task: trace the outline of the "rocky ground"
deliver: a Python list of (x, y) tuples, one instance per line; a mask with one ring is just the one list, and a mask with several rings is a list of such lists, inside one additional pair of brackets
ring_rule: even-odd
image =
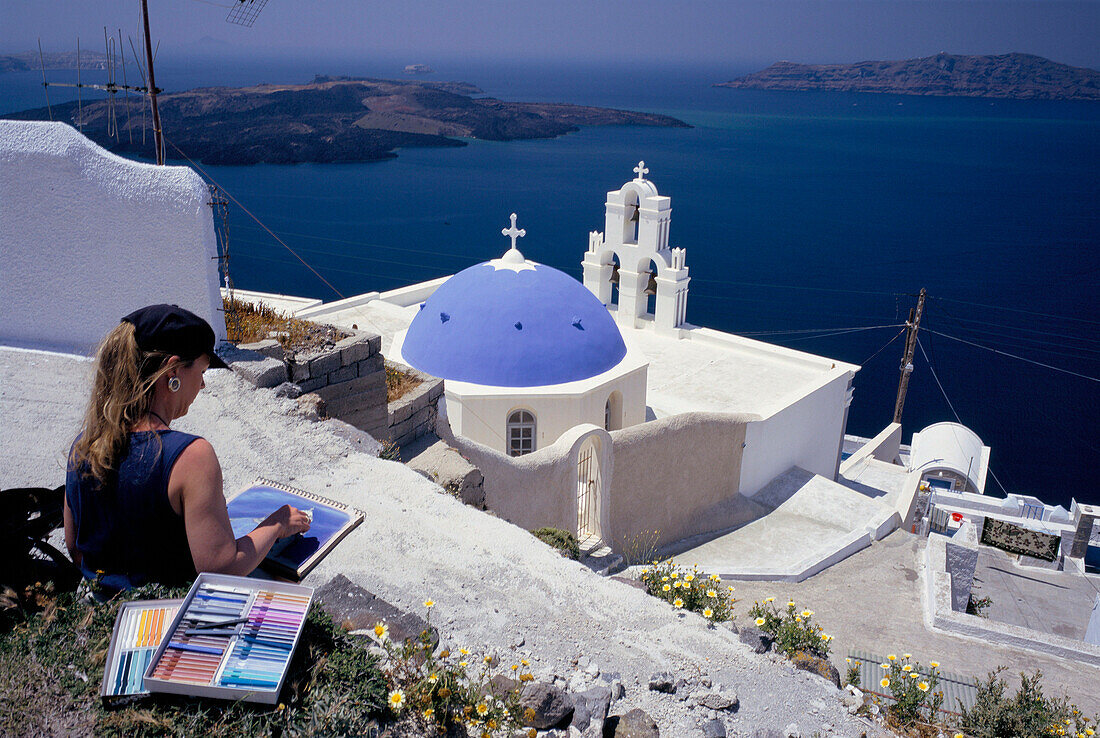
[[(736, 735), (883, 735), (870, 722), (850, 714), (840, 691), (823, 678), (797, 669), (770, 654), (755, 654), (731, 629), (710, 627), (702, 617), (678, 611), (626, 583), (602, 578), (541, 543), (524, 530), (466, 506), (405, 466), (364, 454), (329, 421), (313, 422), (297, 414), (295, 402), (252, 388), (226, 370), (212, 370), (189, 415), (172, 426), (208, 437), (221, 459), (227, 493), (239, 490), (261, 475), (354, 504), (366, 513), (365, 520), (307, 578), (305, 584), (321, 587), (340, 574), (406, 612), (424, 614), (423, 600), (433, 599), (432, 621), (445, 643), (508, 660), (527, 658), (537, 681), (577, 694), (615, 689), (609, 713), (629, 724), (646, 722), (635, 710), (645, 711), (663, 736)], [(0, 470), (0, 486), (55, 485), (63, 480), (63, 461), (85, 403), (90, 363), (67, 356), (0, 348)], [(650, 689), (651, 680), (662, 673), (672, 686)], [(740, 623), (748, 622), (743, 603), (735, 607)], [(624, 725), (618, 735), (655, 735), (651, 731), (627, 732)]]

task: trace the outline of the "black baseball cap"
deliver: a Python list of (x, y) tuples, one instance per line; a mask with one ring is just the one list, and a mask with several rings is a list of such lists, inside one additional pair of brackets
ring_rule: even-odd
[(227, 364), (214, 353), (215, 333), (207, 321), (195, 314), (176, 305), (156, 304), (141, 308), (125, 316), (121, 320), (133, 325), (138, 346), (144, 351), (161, 351), (175, 355), (186, 361), (190, 361), (206, 354), (210, 360), (210, 368), (228, 368)]

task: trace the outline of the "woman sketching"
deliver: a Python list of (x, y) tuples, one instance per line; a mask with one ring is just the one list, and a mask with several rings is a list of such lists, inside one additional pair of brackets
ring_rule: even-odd
[(227, 367), (214, 352), (215, 335), (209, 324), (197, 315), (173, 305), (151, 305), (129, 314), (107, 335), (97, 351), (92, 393), (80, 434), (72, 445), (67, 468), (64, 519), (66, 547), (86, 578), (97, 580), (108, 589), (123, 589), (149, 582), (180, 584), (193, 579), (199, 571), (244, 575), (251, 573), (279, 538), (308, 530), (310, 522), (305, 513), (286, 505), (273, 512), (248, 534), (234, 539), (222, 489), (222, 471), (212, 446), (203, 438), (173, 430), (169, 424), (186, 413), (204, 384), (205, 369)]

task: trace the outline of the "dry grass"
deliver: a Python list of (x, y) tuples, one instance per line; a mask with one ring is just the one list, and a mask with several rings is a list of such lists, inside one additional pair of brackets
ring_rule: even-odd
[(256, 304), (228, 298), (223, 298), (228, 338), (233, 344), (250, 343), (273, 337), (288, 351), (306, 351), (324, 348), (349, 335), (332, 326), (323, 325), (295, 318), (262, 304)]
[(387, 397), (387, 402), (393, 402), (421, 384), (421, 380), (407, 373), (393, 367), (387, 366), (385, 370), (386, 377)]

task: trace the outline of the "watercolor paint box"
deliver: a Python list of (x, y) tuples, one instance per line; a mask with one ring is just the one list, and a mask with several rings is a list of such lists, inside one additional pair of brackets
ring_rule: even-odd
[(300, 638), (314, 592), (314, 588), (295, 584), (242, 577), (202, 573), (198, 577), (173, 618), (144, 675), (144, 686), (150, 692), (179, 694), (276, 705), (292, 658)]
[(105, 662), (104, 677), (100, 693), (105, 704), (116, 704), (149, 694), (144, 685), (144, 673), (183, 600), (128, 601), (121, 605), (115, 622)]

